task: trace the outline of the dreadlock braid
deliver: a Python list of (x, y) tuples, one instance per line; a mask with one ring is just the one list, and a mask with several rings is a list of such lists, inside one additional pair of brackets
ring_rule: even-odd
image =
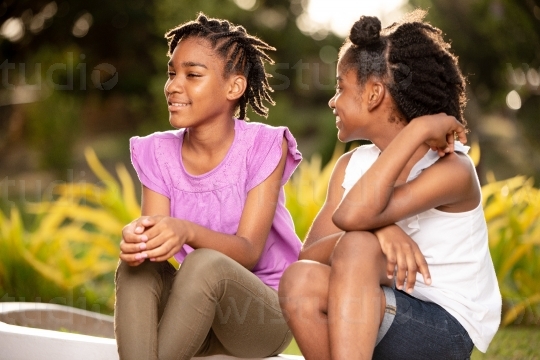
[(465, 80), (458, 66), (456, 57), (449, 51), (450, 45), (444, 41), (440, 30), (423, 21), (426, 11), (416, 10), (406, 16), (404, 20), (381, 30), (381, 24), (378, 18), (362, 16), (353, 26), (349, 37), (340, 51), (340, 57), (345, 66), (356, 70), (359, 84), (363, 86), (370, 76), (375, 76), (385, 83), (398, 109), (408, 122), (416, 117), (443, 112), (453, 116), (464, 125), (463, 111), (467, 101), (465, 93)]
[(265, 117), (269, 114), (263, 100), (274, 106), (275, 103), (269, 93), (273, 91), (268, 82), (269, 75), (264, 71), (264, 61), (273, 65), (273, 61), (264, 51), (276, 49), (258, 38), (247, 33), (244, 27), (235, 25), (226, 20), (212, 19), (207, 18), (204, 14), (200, 13), (195, 21), (190, 21), (168, 31), (165, 35), (168, 41), (169, 47), (168, 56), (170, 57), (180, 41), (189, 37), (199, 37), (208, 40), (213, 48), (225, 61), (223, 76), (226, 78), (232, 74), (243, 74), (247, 80), (247, 89), (237, 103), (237, 115), (239, 119), (246, 119), (246, 108), (248, 103), (255, 113)]

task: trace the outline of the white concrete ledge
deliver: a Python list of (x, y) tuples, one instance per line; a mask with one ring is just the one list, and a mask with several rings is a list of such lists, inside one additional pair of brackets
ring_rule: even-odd
[[(114, 338), (113, 317), (55, 304), (31, 303), (0, 303), (0, 355), (1, 359), (18, 360), (118, 360), (117, 346)], [(297, 360), (304, 359), (300, 356), (286, 355), (280, 355), (268, 359), (285, 360), (283, 359)], [(228, 356), (211, 356), (203, 359), (219, 360), (236, 359)]]

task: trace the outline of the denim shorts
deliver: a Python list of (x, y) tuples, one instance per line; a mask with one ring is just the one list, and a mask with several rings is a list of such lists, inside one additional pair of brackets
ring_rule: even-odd
[(387, 304), (373, 356), (375, 360), (386, 359), (415, 360), (426, 359), (433, 360), (440, 359), (449, 360), (453, 359), (460, 360), (469, 359), (474, 345), (467, 332), (457, 320), (439, 305), (417, 299), (400, 290), (383, 287)]

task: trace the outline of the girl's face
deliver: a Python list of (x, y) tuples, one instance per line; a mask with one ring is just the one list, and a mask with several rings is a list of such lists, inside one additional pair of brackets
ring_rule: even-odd
[(173, 53), (168, 65), (168, 79), (165, 85), (164, 89), (169, 111), (169, 121), (174, 128), (184, 128), (219, 121), (224, 117), (230, 118), (231, 102), (227, 99), (228, 81), (223, 76), (224, 63), (222, 59), (211, 47), (207, 40), (195, 37), (190, 37), (179, 42)]
[(362, 120), (367, 114), (363, 113), (362, 98), (363, 92), (357, 81), (357, 76), (356, 71), (352, 68), (346, 67), (340, 59), (337, 66), (337, 79), (336, 94), (329, 100), (329, 105), (336, 117), (336, 126), (338, 129), (338, 140), (345, 142), (365, 138), (363, 129), (364, 125)]

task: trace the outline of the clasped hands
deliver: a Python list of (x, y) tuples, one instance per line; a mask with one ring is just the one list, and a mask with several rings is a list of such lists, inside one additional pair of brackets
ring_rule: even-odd
[(120, 243), (120, 259), (131, 266), (136, 266), (141, 264), (146, 259), (153, 261), (165, 261), (178, 252), (188, 239), (188, 229), (185, 221), (167, 216), (142, 216), (125, 226), (122, 231), (122, 239)]

